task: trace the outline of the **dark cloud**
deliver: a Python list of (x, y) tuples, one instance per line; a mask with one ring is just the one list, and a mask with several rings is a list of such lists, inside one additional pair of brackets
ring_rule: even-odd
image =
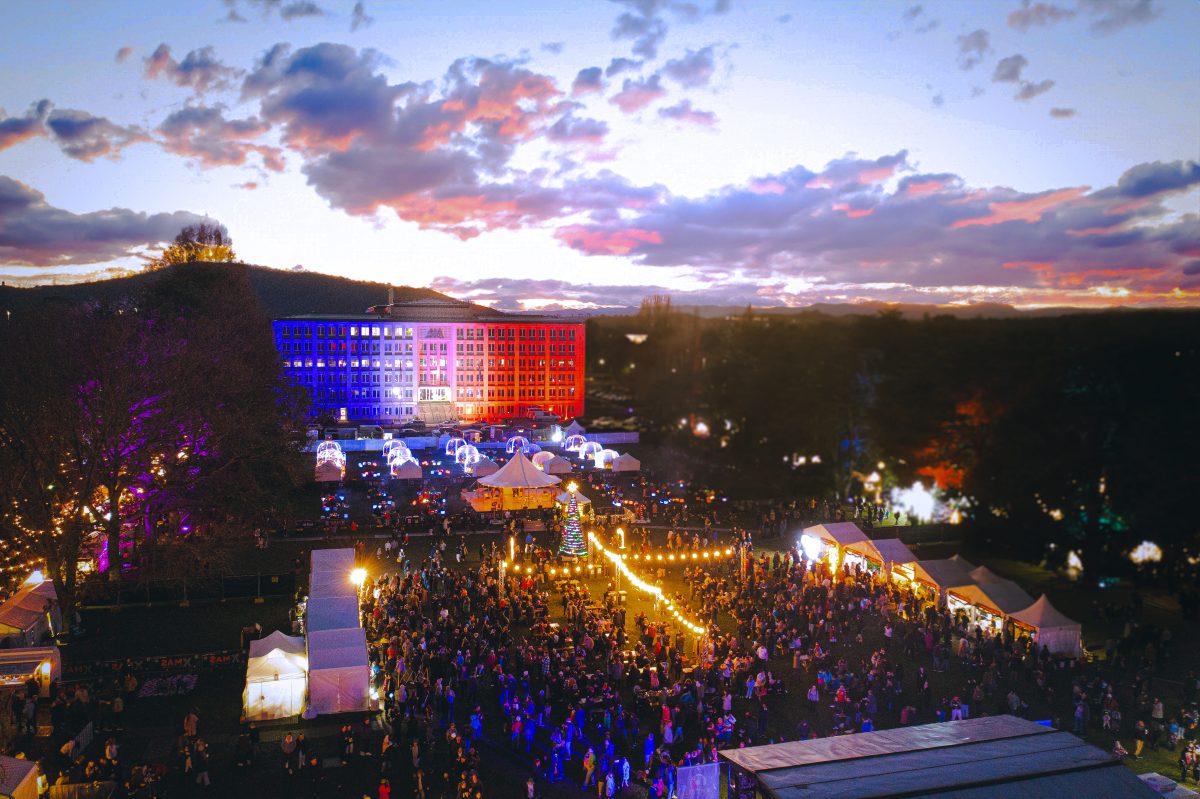
[(940, 20), (930, 17), (922, 5), (918, 4), (906, 8), (901, 15), (903, 21), (907, 24), (912, 26), (912, 31), (919, 34), (929, 32), (939, 26)]
[(573, 96), (578, 96), (584, 94), (603, 91), (604, 85), (602, 77), (602, 71), (600, 67), (589, 67), (579, 71), (572, 84), (572, 88), (571, 92)]
[(546, 137), (552, 141), (567, 143), (585, 142), (590, 143), (598, 143), (602, 141), (609, 131), (608, 124), (604, 121), (588, 118), (578, 118), (568, 114), (559, 119), (546, 130)]
[(115, 59), (116, 63), (123, 63), (133, 54), (133, 48), (129, 46), (123, 46), (115, 53)]
[(999, 60), (992, 75), (992, 82), (1010, 82), (1015, 83), (1020, 82), (1022, 70), (1028, 65), (1028, 61), (1023, 55), (1015, 54)]
[(12, 265), (46, 267), (103, 262), (136, 254), (138, 250), (168, 241), (184, 226), (205, 221), (201, 216), (187, 212), (161, 213), (150, 215), (122, 208), (114, 208), (82, 214), (77, 214), (49, 205), (41, 192), (9, 177), (0, 176), (0, 262)]
[(1128, 27), (1149, 23), (1161, 15), (1161, 10), (1153, 0), (1080, 0), (1081, 9), (1097, 19), (1088, 27), (1093, 32), (1099, 34), (1111, 34)]
[(625, 79), (621, 91), (610, 97), (609, 101), (626, 114), (636, 113), (667, 94), (666, 89), (661, 86), (661, 80), (657, 73), (647, 78), (631, 79)]
[(1007, 18), (1008, 26), (1024, 31), (1034, 26), (1046, 26), (1076, 16), (1076, 11), (1041, 2), (1031, 4), (1029, 0), (1023, 0), (1022, 8), (1010, 12)]
[(45, 120), (52, 106), (49, 100), (42, 100), (33, 105), (22, 117), (7, 117), (4, 110), (0, 107), (0, 151), (30, 139), (45, 135)]
[(957, 37), (958, 51), (958, 63), (961, 69), (970, 70), (980, 63), (991, 51), (989, 33), (982, 29), (977, 29), (969, 33)]
[(245, 164), (251, 153), (258, 153), (265, 168), (278, 172), (284, 168), (282, 152), (277, 148), (252, 142), (270, 130), (270, 125), (257, 117), (230, 120), (225, 118), (223, 106), (207, 107), (186, 107), (170, 114), (158, 128), (164, 149), (192, 160), (204, 167), (237, 166)]
[(1048, 79), (1036, 82), (1028, 81), (1023, 81), (1018, 92), (1014, 97), (1019, 101), (1028, 101), (1049, 91), (1055, 86), (1055, 81)]
[(975, 189), (953, 174), (910, 174), (889, 190), (886, 178), (909, 166), (903, 153), (872, 161), (847, 156), (815, 173), (800, 167), (694, 198), (667, 196), (637, 212), (560, 230), (559, 240), (585, 254), (622, 254), (648, 266), (691, 267), (695, 275), (719, 279), (733, 273), (760, 280), (876, 293), (893, 291), (926, 297), (991, 296), (990, 290), (1013, 301), (1067, 291), (1172, 292), (1184, 263), (1194, 260), (1200, 244), (1200, 216), (1176, 217), (1160, 200), (1200, 185), (1200, 167), (1197, 163), (1147, 164), (1130, 169), (1115, 186), (1089, 192), (1088, 187), (1071, 187), (1030, 194), (1006, 188)]
[(1076, 110), (1072, 108), (1060, 107), (1052, 107), (1049, 111), (1049, 116), (1056, 118), (1070, 118), (1076, 116)]
[(325, 15), (325, 11), (314, 3), (306, 1), (288, 3), (280, 9), (280, 15), (282, 19), (289, 21), (301, 18), (323, 16)]
[(46, 126), (55, 142), (65, 154), (72, 158), (89, 162), (103, 156), (115, 157), (126, 147), (134, 143), (150, 140), (140, 127), (119, 125), (103, 117), (97, 117), (85, 111), (62, 109), (52, 111), (46, 118)]
[(940, 108), (944, 105), (945, 101), (944, 94), (940, 91), (931, 96), (931, 104), (936, 108)]
[(1184, 275), (1191, 276), (1200, 275), (1200, 259), (1186, 262), (1182, 267), (1182, 272)]
[(605, 70), (605, 77), (614, 77), (624, 72), (637, 70), (641, 68), (643, 62), (621, 57), (616, 57), (611, 60), (609, 65)]
[(561, 41), (555, 42), (547, 42), (542, 44), (540, 49), (544, 52), (552, 54), (560, 54), (564, 51), (565, 43)]
[(172, 57), (170, 48), (164, 42), (145, 61), (145, 77), (152, 79), (163, 77), (181, 87), (190, 87), (200, 94), (210, 88), (227, 88), (233, 80), (241, 75), (241, 71), (223, 64), (216, 58), (214, 49), (210, 46), (190, 51), (185, 56), (182, 62), (178, 62)]
[(33, 105), (23, 117), (7, 117), (0, 108), (0, 151), (32, 138), (49, 137), (63, 153), (74, 159), (89, 162), (103, 156), (115, 157), (126, 147), (134, 143), (149, 140), (144, 131), (136, 126), (124, 126), (80, 110), (66, 109), (52, 110), (54, 104), (44, 99)]
[(711, 45), (696, 51), (688, 50), (683, 58), (668, 60), (660, 72), (686, 88), (694, 88), (708, 85), (712, 78), (715, 67), (714, 49)]
[(674, 105), (659, 109), (657, 113), (660, 117), (690, 124), (706, 127), (710, 127), (716, 124), (717, 118), (714, 112), (694, 108), (690, 99), (684, 99)]
[(668, 32), (667, 16), (684, 21), (693, 22), (710, 15), (727, 13), (730, 7), (728, 0), (717, 0), (705, 8), (690, 0), (613, 0), (626, 9), (616, 19), (611, 35), (614, 40), (631, 40), (633, 54), (650, 61), (656, 57), (658, 48)]
[(355, 3), (352, 11), (351, 26), (351, 31), (354, 32), (364, 27), (368, 27), (374, 23), (374, 17), (367, 14), (364, 3), (360, 1)]

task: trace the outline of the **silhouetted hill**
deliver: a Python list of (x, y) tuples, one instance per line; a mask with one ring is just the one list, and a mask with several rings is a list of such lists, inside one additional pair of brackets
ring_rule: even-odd
[[(211, 264), (215, 267), (247, 271), (251, 285), (272, 317), (302, 314), (327, 313), (363, 313), (369, 306), (385, 304), (388, 299), (388, 284), (360, 281), (314, 272), (296, 272), (243, 264)], [(91, 301), (113, 301), (138, 294), (161, 278), (165, 270), (94, 282), (55, 286), (43, 286), (27, 288), (0, 287), (0, 308), (16, 311), (25, 310), (47, 301), (64, 301), (73, 303)], [(426, 298), (446, 298), (442, 294), (427, 288), (400, 286), (393, 288), (396, 302)], [(190, 263), (169, 268), (187, 269)]]

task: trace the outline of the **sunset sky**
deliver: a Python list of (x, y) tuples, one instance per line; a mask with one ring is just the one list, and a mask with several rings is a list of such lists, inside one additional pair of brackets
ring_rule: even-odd
[(993, 2), (662, 0), (479, 2), (472, 0), (123, 0), (115, 2), (9, 0), (0, 39), (0, 278), (14, 284), (64, 282), (132, 271), (183, 225), (207, 217), (227, 226), (242, 261), (436, 289), (500, 307), (608, 309), (635, 306), (647, 294), (670, 293), (677, 303), (774, 306), (870, 300), (928, 303), (1002, 302), (1017, 305), (1200, 305), (1200, 4), (1192, 0), (1009, 0)]

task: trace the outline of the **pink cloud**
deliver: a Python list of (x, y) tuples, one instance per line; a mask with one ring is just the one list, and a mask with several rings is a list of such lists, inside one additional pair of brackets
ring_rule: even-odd
[(615, 105), (625, 114), (631, 114), (641, 110), (659, 99), (666, 96), (667, 92), (660, 84), (660, 79), (656, 74), (649, 78), (635, 80), (625, 79), (622, 90), (610, 98), (609, 102)]
[(989, 225), (1000, 224), (1011, 221), (1023, 221), (1031, 224), (1039, 221), (1046, 212), (1065, 203), (1078, 199), (1086, 191), (1088, 187), (1073, 187), (1049, 192), (1018, 200), (988, 203), (988, 207), (991, 213), (986, 216), (958, 220), (952, 224), (952, 228), (959, 229), (975, 225)]
[(632, 228), (601, 230), (581, 225), (564, 226), (555, 232), (555, 237), (574, 249), (582, 251), (589, 255), (626, 255), (646, 244), (662, 244), (661, 235), (656, 231)]

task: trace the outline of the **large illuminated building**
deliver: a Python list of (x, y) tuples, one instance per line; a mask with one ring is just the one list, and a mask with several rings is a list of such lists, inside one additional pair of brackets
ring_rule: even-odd
[(310, 390), (312, 416), (362, 424), (401, 425), (416, 418), (432, 423), (456, 419), (466, 422), (495, 422), (547, 412), (566, 420), (583, 414), (585, 326), (581, 320), (503, 312), (448, 298), (424, 298), (373, 307), (363, 314), (309, 315), (280, 318), (273, 322), (275, 342), (290, 380)]

